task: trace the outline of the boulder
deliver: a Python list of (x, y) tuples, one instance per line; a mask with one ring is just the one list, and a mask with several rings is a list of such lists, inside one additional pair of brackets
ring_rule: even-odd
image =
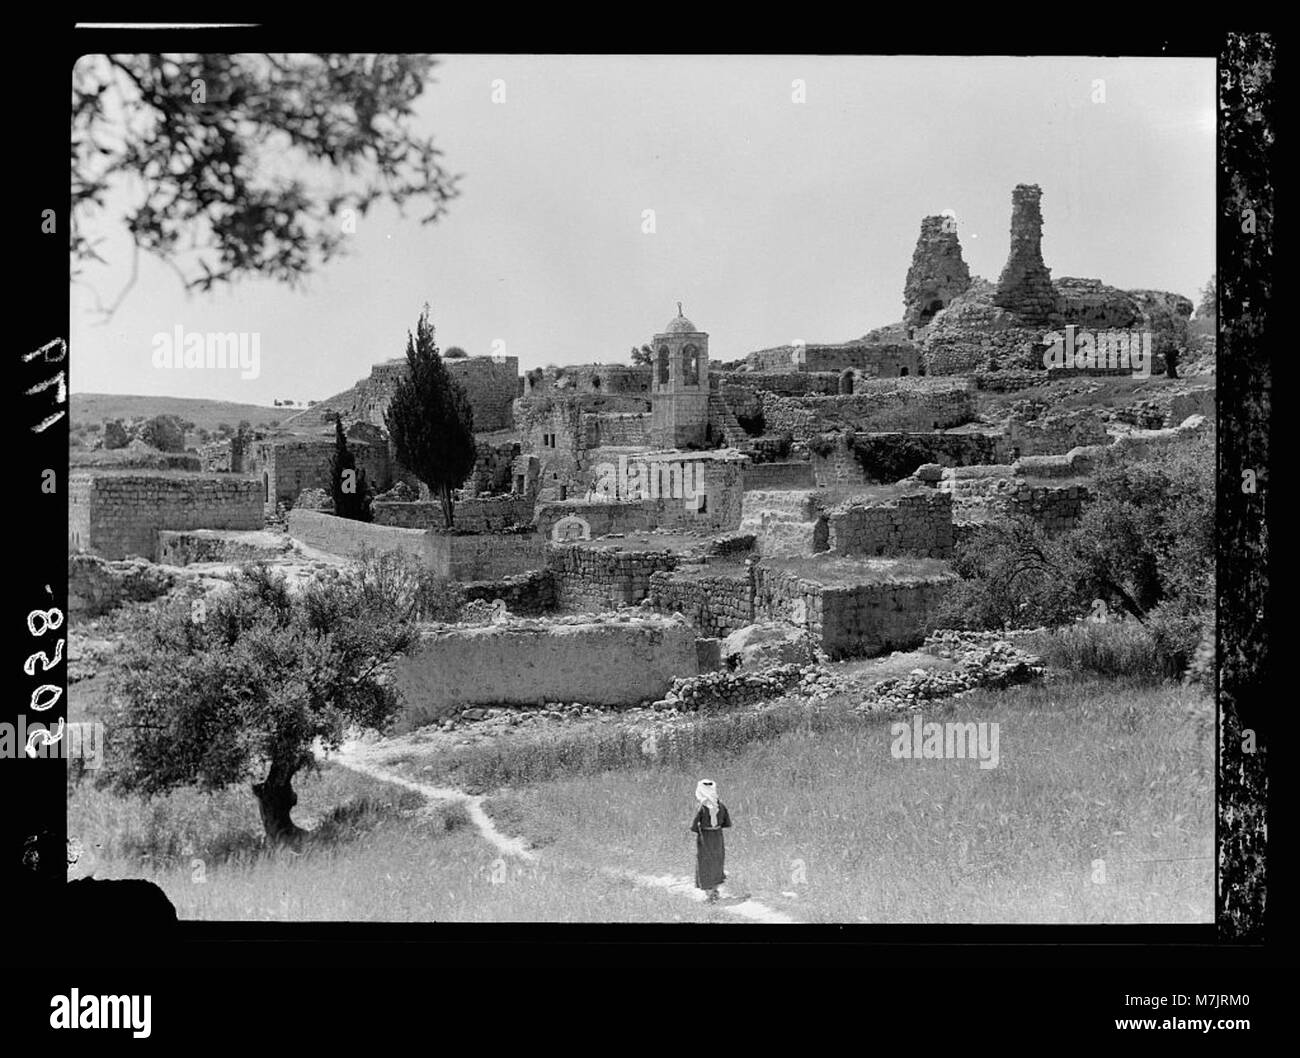
[(773, 623), (759, 623), (743, 627), (731, 633), (722, 641), (721, 654), (736, 671), (755, 671), (778, 665), (807, 662), (809, 655), (805, 632), (792, 625)]

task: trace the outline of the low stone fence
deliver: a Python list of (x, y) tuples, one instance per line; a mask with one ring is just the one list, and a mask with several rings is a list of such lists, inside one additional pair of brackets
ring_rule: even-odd
[(498, 579), (467, 582), (461, 586), (465, 601), (482, 600), (490, 603), (499, 599), (503, 601), (510, 613), (525, 616), (539, 616), (552, 612), (556, 605), (554, 577), (549, 569), (539, 569)]
[(537, 705), (546, 701), (579, 701), (587, 705), (630, 706), (662, 697), (675, 677), (698, 674), (696, 634), (685, 622), (657, 615), (629, 617), (610, 615), (588, 619), (517, 621), (474, 628), (435, 625), (425, 631), (417, 648), (394, 665), (393, 683), (405, 698), (407, 723), (426, 723), (462, 706)]

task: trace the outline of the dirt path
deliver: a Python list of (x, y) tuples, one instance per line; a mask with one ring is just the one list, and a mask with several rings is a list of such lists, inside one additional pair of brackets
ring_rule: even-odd
[[(393, 784), (420, 794), (431, 802), (463, 804), (481, 837), (505, 855), (529, 862), (536, 862), (538, 857), (522, 838), (508, 836), (499, 831), (483, 806), (484, 798), (450, 787), (435, 786), (410, 780), (388, 768), (378, 758), (381, 752), (374, 743), (347, 741), (338, 752), (327, 757), (329, 761), (379, 781)], [(619, 868), (599, 867), (602, 874), (629, 882), (639, 887), (661, 889), (701, 903), (706, 899), (703, 892), (695, 888), (692, 879), (682, 876), (645, 874)], [(794, 923), (795, 919), (748, 896), (736, 903), (720, 903), (719, 910), (753, 921), (768, 923)], [(724, 901), (728, 898), (727, 886), (722, 886), (719, 893)]]

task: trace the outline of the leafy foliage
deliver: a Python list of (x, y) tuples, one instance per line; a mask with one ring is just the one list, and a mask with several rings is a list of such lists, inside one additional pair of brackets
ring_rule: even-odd
[(454, 525), (454, 502), (452, 490), (460, 487), (473, 469), (476, 457), (472, 407), (463, 387), (448, 373), (436, 346), (427, 304), (420, 315), (414, 336), (409, 333), (406, 352), (408, 372), (397, 384), (385, 415), (385, 420), (399, 462), (417, 476), (441, 502), (446, 528)]
[(1086, 507), (1077, 528), (1050, 538), (1030, 520), (1008, 516), (979, 527), (957, 554), (953, 566), (963, 579), (944, 602), (937, 620), (959, 627), (986, 628), (1064, 625), (1084, 616), (1105, 619), (1108, 613), (1123, 615), (1140, 625), (1166, 673), (1187, 669), (1207, 634), (1211, 637), (1214, 600), (1214, 457), (1212, 441), (1208, 436), (1162, 450), (1153, 458), (1105, 467), (1096, 476), (1094, 501)]
[(188, 784), (210, 791), (265, 775), (283, 789), (292, 799), (292, 776), (315, 763), (312, 748), (318, 739), (327, 750), (339, 747), (349, 725), (382, 730), (396, 715), (401, 702), (394, 688), (380, 677), (381, 665), (416, 644), (411, 602), (355, 574), (339, 574), (310, 581), (295, 595), (283, 576), (260, 564), (243, 568), (226, 592), (202, 601), (203, 611), (183, 600), (146, 609), (136, 616), (113, 671), (106, 725), (112, 745), (103, 777), (119, 791), (154, 796)]
[[(122, 218), (137, 253), (143, 250), (171, 264), (187, 288), (207, 290), (220, 283), (256, 275), (294, 284), (343, 250), (348, 234), (345, 209), (363, 217), (377, 201), (425, 203), (424, 224), (437, 220), (457, 193), (457, 177), (445, 172), (433, 142), (412, 132), (413, 104), (423, 92), (436, 61), (425, 55), (142, 54), (85, 56), (74, 67), (72, 105), (72, 255), (75, 266), (102, 260), (89, 227), (119, 187), (145, 194)], [(187, 271), (178, 263), (184, 251)]]

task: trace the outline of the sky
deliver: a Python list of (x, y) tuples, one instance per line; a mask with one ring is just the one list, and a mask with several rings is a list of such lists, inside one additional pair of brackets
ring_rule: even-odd
[[(1021, 182), (1042, 186), (1043, 256), (1053, 276), (1096, 277), (1115, 287), (1172, 290), (1194, 300), (1214, 270), (1215, 116), (1214, 62), (1208, 59), (694, 56), (530, 56), (446, 55), (416, 106), (416, 131), (434, 136), (448, 170), (464, 174), (446, 217), (429, 226), (386, 206), (360, 219), (347, 256), (333, 260), (297, 290), (259, 278), (208, 294), (186, 294), (172, 269), (142, 254), (138, 279), (110, 320), (102, 323), (92, 306), (112, 303), (130, 279), (129, 241), (113, 212), (141, 194), (124, 187), (95, 224), (107, 260), (70, 287), (72, 391), (197, 397), (270, 405), (273, 399), (320, 400), (352, 385), (376, 363), (399, 356), (426, 301), (442, 348), (518, 356), (521, 371), (549, 364), (629, 361), (629, 351), (665, 327), (681, 300), (685, 314), (709, 335), (712, 359), (733, 360), (754, 349), (796, 341), (841, 342), (902, 318), (902, 289), (923, 216), (951, 210), (970, 272), (996, 281), (1008, 253), (1012, 187)], [(261, 371), (166, 370), (153, 366), (153, 336), (183, 330), (258, 333)]]

